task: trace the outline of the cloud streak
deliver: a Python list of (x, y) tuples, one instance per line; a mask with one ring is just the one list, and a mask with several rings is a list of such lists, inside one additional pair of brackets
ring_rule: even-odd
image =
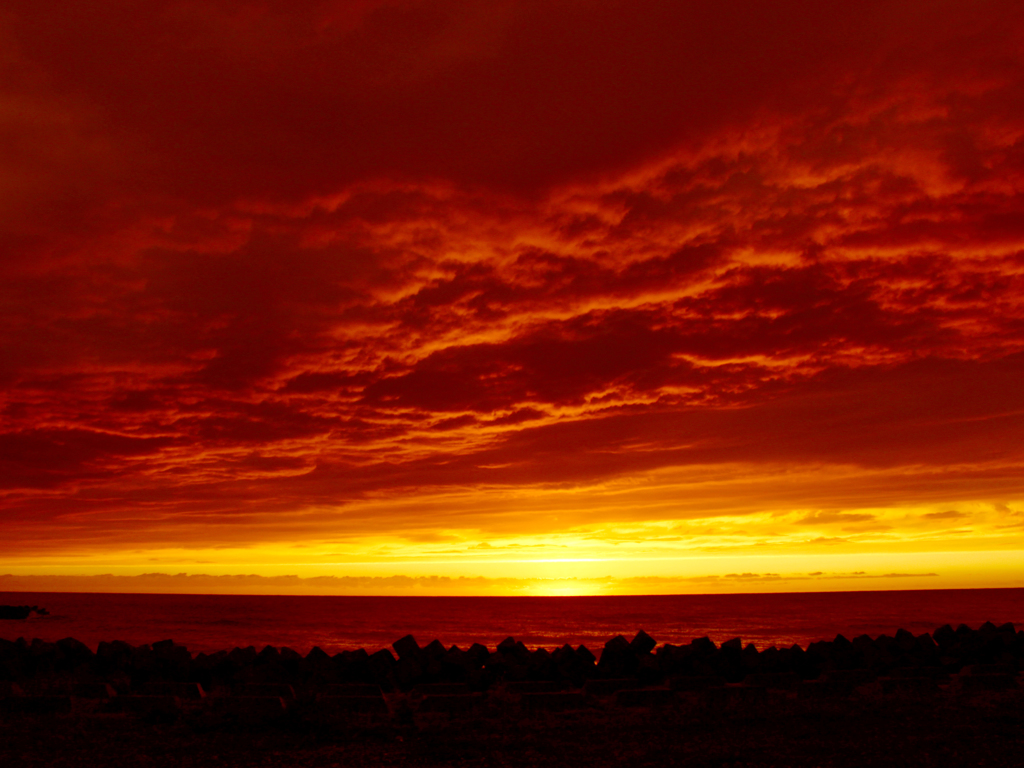
[[(328, 544), (424, 529), (474, 543), (557, 532), (573, 536), (589, 524), (652, 525), (732, 514), (749, 517), (738, 542), (774, 541), (773, 518), (802, 541), (864, 536), (941, 537), (966, 504), (987, 512), (966, 517), (997, 551), (1020, 546), (1015, 534), (995, 535), (1021, 501), (1024, 349), (1024, 79), (1022, 10), (1014, 3), (777, 3), (603, 4), (599, 10), (572, 3), (316, 3), (302, 8), (164, 1), (131, 11), (103, 1), (53, 24), (47, 4), (15, 2), (0, 18), (4, 155), (0, 283), (0, 514), (10, 535), (0, 554), (64, 555), (144, 549)], [(433, 500), (459, 499), (443, 512)]]

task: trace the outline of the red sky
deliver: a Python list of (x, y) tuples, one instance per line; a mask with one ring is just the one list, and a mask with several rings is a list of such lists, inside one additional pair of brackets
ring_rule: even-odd
[(1014, 1), (542, 2), (147, 2), (8, 0), (0, 12), (0, 567), (0, 588), (61, 575), (64, 588), (109, 573), (129, 584), (143, 572), (222, 576), (301, 577), (295, 590), (562, 592), (1024, 586), (1024, 157), (1024, 6)]

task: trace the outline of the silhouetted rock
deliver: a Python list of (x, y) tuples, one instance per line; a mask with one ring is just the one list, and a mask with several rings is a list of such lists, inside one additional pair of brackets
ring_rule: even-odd
[(576, 654), (571, 645), (565, 644), (554, 651), (551, 655), (553, 661), (558, 664), (573, 662), (577, 660)]
[(369, 657), (369, 662), (374, 674), (375, 681), (379, 684), (383, 684), (388, 681), (395, 667), (397, 662), (390, 650), (386, 649), (381, 649)]
[(734, 638), (722, 644), (710, 662), (717, 673), (729, 682), (739, 682), (744, 676), (745, 672), (742, 661), (742, 642), (740, 638)]
[(629, 642), (621, 635), (617, 635), (605, 643), (603, 650), (602, 659), (606, 653), (613, 656), (628, 654), (632, 652)]
[(33, 673), (31, 662), (23, 638), (20, 643), (0, 639), (0, 680), (20, 680), (30, 677)]
[(97, 669), (102, 674), (108, 674), (117, 670), (126, 670), (132, 658), (133, 648), (128, 643), (116, 640), (111, 642), (100, 642), (97, 649), (96, 658)]
[(664, 676), (659, 666), (658, 660), (653, 654), (647, 653), (636, 658), (638, 662), (635, 674), (640, 681), (645, 685), (653, 685), (659, 683), (663, 680)]
[(56, 645), (34, 638), (27, 649), (27, 661), (31, 676), (38, 676), (52, 675), (56, 671), (58, 662), (62, 657)]
[(990, 621), (987, 621), (979, 627), (978, 632), (984, 635), (989, 635), (997, 633), (998, 629), (995, 624)]
[(643, 630), (640, 630), (629, 644), (630, 648), (635, 655), (647, 654), (653, 651), (657, 644), (655, 640)]
[(780, 655), (780, 650), (773, 645), (763, 650), (759, 654), (759, 671), (770, 672), (780, 671), (783, 666), (783, 661)]
[(908, 653), (914, 650), (916, 643), (916, 637), (906, 629), (901, 628), (897, 630), (894, 640), (894, 642), (903, 652)]
[(23, 620), (28, 618), (33, 609), (31, 606), (22, 606), (0, 605), (0, 620)]
[(592, 664), (596, 663), (597, 659), (595, 655), (584, 645), (582, 644), (577, 647), (576, 652), (577, 657), (586, 663)]
[(298, 678), (301, 669), (303, 658), (297, 651), (287, 647), (281, 647), (278, 654), (279, 662), (293, 680)]
[(854, 647), (862, 651), (872, 650), (876, 650), (874, 641), (868, 634), (863, 634), (856, 637), (851, 641)]
[(529, 664), (532, 655), (531, 653), (522, 641), (517, 641), (512, 649), (511, 654), (518, 663), (524, 665)]
[(741, 663), (745, 672), (748, 674), (755, 672), (761, 671), (761, 662), (760, 655), (755, 645), (751, 643), (745, 646), (741, 654)]
[(855, 655), (859, 662), (858, 666), (866, 668), (875, 668), (882, 663), (884, 654), (882, 650), (878, 647), (870, 636), (865, 634), (856, 637), (851, 641), (855, 651)]
[(509, 667), (512, 660), (510, 656), (497, 650), (489, 654), (484, 663), (484, 668), (491, 673), (494, 679), (501, 679)]
[(794, 644), (790, 649), (790, 669), (802, 679), (814, 679), (820, 674), (820, 670), (814, 665), (814, 661), (800, 645)]
[(57, 651), (56, 666), (58, 670), (70, 672), (92, 664), (95, 655), (85, 644), (72, 637), (68, 637), (57, 641), (56, 646)]
[(423, 652), (413, 636), (409, 634), (392, 643), (392, 647), (397, 654), (400, 660), (407, 659), (421, 664), (423, 657)]
[(705, 657), (713, 655), (718, 649), (715, 643), (706, 636), (692, 640), (690, 645), (695, 653), (700, 656)]
[(364, 649), (342, 651), (333, 657), (335, 668), (339, 682), (358, 682), (371, 683), (378, 682), (378, 677), (369, 655)]
[(313, 646), (304, 659), (308, 663), (320, 666), (328, 666), (332, 664), (332, 659), (325, 651), (318, 646)]
[(599, 673), (606, 677), (615, 677), (634, 675), (638, 666), (638, 661), (629, 643), (622, 635), (618, 635), (607, 642), (602, 651), (598, 666)]
[[(169, 639), (152, 644), (150, 662), (150, 675), (161, 679), (187, 681), (191, 676), (192, 657), (187, 648)], [(258, 657), (254, 652), (253, 661), (257, 661)]]
[(300, 669), (302, 676), (311, 683), (323, 683), (340, 682), (336, 664), (332, 658), (318, 646), (314, 646), (303, 660)]
[(490, 653), (486, 646), (479, 643), (473, 643), (466, 653), (472, 659), (474, 664), (481, 666), (486, 660), (490, 654)]
[(558, 665), (555, 661), (551, 653), (545, 648), (539, 648), (531, 653), (527, 667), (528, 671), (527, 675), (530, 680), (553, 680), (558, 679), (562, 676)]
[(662, 675), (688, 674), (692, 673), (692, 666), (688, 661), (694, 650), (689, 646), (677, 646), (667, 643), (658, 648), (656, 656)]
[(479, 671), (482, 665), (475, 660), (469, 653), (454, 645), (448, 649), (442, 662), (442, 677), (443, 681), (466, 683), (472, 679), (475, 673)]
[(424, 674), (424, 667), (409, 654), (407, 653), (404, 657), (400, 655), (398, 660), (392, 670), (392, 675), (397, 686), (402, 690), (408, 690), (415, 685), (420, 682)]
[[(410, 634), (393, 644), (398, 658), (389, 650), (345, 650), (331, 657), (316, 647), (304, 658), (291, 649), (266, 646), (258, 652), (253, 646), (191, 657), (187, 648), (168, 640), (135, 647), (119, 641), (101, 642), (95, 653), (73, 637), (55, 642), (0, 639), (0, 680), (19, 681), (28, 692), (72, 692), (79, 712), (94, 711), (100, 702), (138, 690), (179, 701), (189, 693), (173, 685), (189, 683), (202, 689), (292, 701), (298, 691), (299, 708), (311, 706), (311, 692), (341, 682), (367, 684), (379, 700), (381, 689), (411, 691), (411, 702), (430, 696), (479, 694), (498, 682), (517, 702), (526, 695), (563, 693), (568, 689), (583, 689), (591, 695), (610, 696), (618, 690), (655, 690), (648, 704), (640, 703), (647, 694), (621, 695), (622, 706), (655, 706), (675, 700), (677, 691), (693, 706), (696, 692), (729, 684), (726, 691), (705, 702), (712, 706), (732, 706), (756, 701), (759, 694), (735, 693), (738, 688), (795, 690), (800, 699), (843, 697), (855, 689), (862, 695), (928, 696), (957, 675), (946, 690), (965, 695), (992, 693), (995, 700), (1018, 685), (1016, 675), (1024, 660), (1024, 635), (1011, 624), (984, 623), (977, 631), (961, 624), (956, 630), (947, 625), (917, 636), (904, 629), (872, 639), (864, 634), (852, 640), (843, 637), (780, 649), (773, 646), (760, 651), (736, 637), (717, 646), (708, 638), (698, 638), (683, 646), (657, 645), (642, 629), (629, 642), (620, 634), (605, 643), (599, 663), (585, 646), (529, 649), (520, 641), (507, 637), (493, 653), (477, 642), (466, 651), (454, 645), (447, 649), (436, 639), (422, 649)], [(560, 707), (555, 698), (529, 708)], [(141, 700), (128, 708), (149, 706)], [(371, 706), (379, 712), (384, 700)]]
[(223, 652), (211, 655), (199, 652), (193, 660), (192, 666), (196, 681), (200, 682), (206, 690), (212, 690), (214, 686), (213, 678), (216, 665), (224, 656)]
[[(234, 665), (236, 669), (241, 669), (253, 663), (257, 655), (256, 649), (252, 646), (244, 648), (237, 647), (228, 652), (227, 659)], [(318, 647), (313, 650), (323, 653)]]
[(881, 634), (875, 638), (875, 645), (879, 650), (891, 653), (892, 646), (896, 643), (895, 638), (886, 634)]
[(570, 645), (566, 644), (551, 654), (551, 662), (556, 673), (551, 679), (570, 681), (574, 687), (581, 687), (586, 679), (591, 676), (594, 667), (593, 661), (589, 659), (590, 654), (584, 648), (585, 654), (580, 654)]
[(936, 629), (933, 634), (933, 638), (940, 648), (944, 648), (953, 644), (957, 638), (956, 632), (948, 623)]
[(435, 639), (422, 649), (427, 658), (431, 660), (439, 660), (444, 658), (446, 654), (446, 650), (443, 644), (439, 640)]
[(806, 650), (811, 664), (817, 668), (823, 668), (833, 664), (835, 654), (832, 643), (827, 641), (817, 641), (809, 644)]

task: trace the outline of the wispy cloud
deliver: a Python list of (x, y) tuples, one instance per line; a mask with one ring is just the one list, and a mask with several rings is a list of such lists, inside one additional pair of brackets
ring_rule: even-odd
[(270, 545), (389, 538), (393, 546), (505, 547), (509, 531), (534, 536), (646, 524), (634, 543), (659, 545), (657, 523), (746, 516), (706, 546), (852, 547), (869, 535), (931, 536), (943, 521), (972, 518), (994, 550), (1014, 548), (1024, 466), (1024, 284), (1022, 12), (1019, 2), (951, 3), (938, 14), (928, 3), (729, 6), (708, 2), (586, 6), (571, 1), (479, 7), (456, 0), (265, 7), (242, 15), (175, 0), (131, 8), (105, 0), (64, 10), (57, 26), (47, 5), (16, 2), (0, 20), (0, 115), (4, 115), (0, 220), (0, 556), (13, 557)]

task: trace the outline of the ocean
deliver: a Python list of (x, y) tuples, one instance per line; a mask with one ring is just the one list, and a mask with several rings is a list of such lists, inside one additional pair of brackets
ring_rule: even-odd
[(37, 605), (50, 611), (48, 616), (33, 616), (23, 621), (0, 621), (0, 638), (50, 641), (73, 636), (95, 649), (100, 641), (122, 640), (135, 645), (172, 638), (195, 653), (250, 646), (289, 647), (304, 654), (317, 645), (329, 653), (360, 648), (373, 652), (410, 633), (423, 645), (436, 638), (447, 646), (480, 643), (492, 647), (510, 635), (532, 648), (583, 644), (596, 651), (618, 633), (630, 638), (642, 628), (659, 643), (684, 643), (704, 635), (719, 643), (737, 636), (759, 647), (801, 645), (842, 634), (846, 636), (892, 634), (901, 627), (920, 635), (944, 624), (978, 626), (987, 621), (1024, 625), (1024, 589), (946, 590), (654, 596), (534, 597), (400, 597), (197, 595), (49, 593), (0, 593), (0, 604)]

